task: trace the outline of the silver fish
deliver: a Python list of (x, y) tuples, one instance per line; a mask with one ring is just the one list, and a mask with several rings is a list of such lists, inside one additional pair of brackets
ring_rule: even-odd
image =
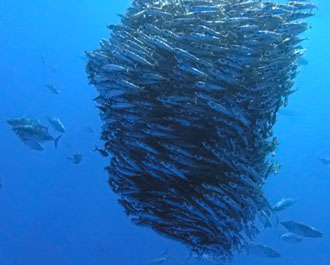
[(66, 158), (74, 164), (80, 164), (82, 160), (83, 157), (81, 153), (75, 153), (71, 155)]
[(280, 238), (283, 241), (291, 244), (295, 244), (300, 243), (303, 239), (299, 236), (293, 233), (285, 233), (281, 235)]
[(64, 126), (60, 119), (55, 117), (48, 116), (47, 119), (52, 128), (57, 131), (61, 133), (65, 133), (65, 131), (66, 131)]
[(296, 200), (289, 198), (284, 198), (282, 199), (277, 203), (273, 206), (273, 211), (275, 212), (279, 212), (284, 210), (290, 207), (296, 203)]
[(280, 223), (289, 231), (298, 235), (305, 237), (319, 238), (323, 236), (323, 235), (320, 231), (313, 227), (302, 223), (300, 223), (293, 221), (286, 221)]
[(147, 264), (148, 265), (159, 265), (163, 264), (167, 261), (167, 257), (162, 257), (154, 259)]
[(41, 147), (33, 143), (42, 143), (50, 141), (54, 141), (55, 147), (56, 148), (57, 148), (58, 142), (61, 137), (62, 136), (55, 138), (48, 133), (47, 129), (42, 128), (38, 128), (31, 125), (23, 125), (19, 126), (16, 126), (13, 130), (20, 138), (23, 142), (35, 147), (37, 151)]
[(105, 64), (107, 65), (103, 65), (102, 68), (103, 69), (108, 72), (126, 72), (127, 70), (127, 69), (119, 65), (113, 64)]
[(281, 256), (281, 254), (272, 248), (269, 247), (264, 245), (258, 244), (250, 244), (248, 247), (248, 253), (262, 257), (269, 258), (280, 258)]
[(53, 85), (46, 85), (47, 89), (53, 93), (53, 94), (58, 95), (60, 94), (60, 91)]

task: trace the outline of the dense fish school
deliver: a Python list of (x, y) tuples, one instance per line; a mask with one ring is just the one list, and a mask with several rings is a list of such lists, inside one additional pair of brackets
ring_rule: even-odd
[(226, 262), (251, 242), (260, 229), (254, 224), (258, 219), (267, 228), (272, 210), (262, 190), (266, 179), (274, 170), (274, 162), (270, 155), (275, 149), (278, 143), (272, 132), (278, 110), (290, 95), (298, 70), (298, 62), (304, 51), (301, 45), (303, 39), (297, 36), (308, 29), (308, 24), (299, 20), (312, 16), (315, 5), (305, 1), (289, 1), (286, 5), (254, 0), (159, 0), (135, 0), (125, 15), (121, 17), (122, 24), (109, 26), (112, 32), (109, 40), (101, 39), (100, 48), (87, 54), (88, 58), (87, 70), (90, 83), (96, 86), (99, 95), (95, 100), (100, 110), (103, 123), (102, 138), (105, 142), (104, 150), (112, 155), (108, 168), (110, 186), (120, 197), (119, 201), (135, 224), (149, 226), (160, 233), (189, 245), (194, 252), (201, 255), (212, 255), (217, 261)]

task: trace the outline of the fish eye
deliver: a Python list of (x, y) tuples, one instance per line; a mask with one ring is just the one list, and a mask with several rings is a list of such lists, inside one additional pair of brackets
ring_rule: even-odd
[(236, 188), (237, 186), (238, 185), (232, 182), (229, 182), (229, 186), (233, 188)]
[(224, 197), (223, 195), (223, 199), (227, 202), (231, 201), (230, 200), (229, 197), (225, 195)]
[(236, 101), (238, 103), (242, 103), (243, 102), (243, 98), (236, 98), (235, 102)]

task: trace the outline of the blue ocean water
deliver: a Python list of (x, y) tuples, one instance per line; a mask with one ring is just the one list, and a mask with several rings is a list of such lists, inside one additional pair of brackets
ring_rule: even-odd
[[(88, 84), (85, 70), (84, 51), (97, 48), (99, 39), (110, 36), (106, 25), (119, 22), (118, 13), (123, 13), (130, 4), (128, 0), (117, 1), (95, 0), (64, 1), (36, 0), (27, 1), (17, 0), (0, 0), (0, 176), (2, 188), (0, 192), (0, 265), (103, 265), (143, 265), (158, 257), (168, 249), (169, 253), (186, 264), (204, 264), (188, 258), (190, 252), (181, 244), (165, 238), (148, 229), (132, 225), (107, 183), (108, 175), (103, 169), (109, 161), (93, 151), (95, 144), (102, 145), (99, 139), (101, 123), (92, 99), (96, 96), (95, 88)], [(312, 27), (306, 34), (310, 39), (303, 44), (308, 50), (305, 55), (308, 65), (303, 65), (295, 85), (299, 90), (289, 98), (289, 106), (278, 116), (275, 133), (281, 141), (277, 151), (277, 159), (282, 165), (279, 173), (269, 179), (265, 188), (269, 200), (274, 204), (284, 196), (298, 199), (295, 206), (278, 215), (281, 220), (295, 220), (313, 225), (323, 232), (323, 238), (306, 240), (297, 245), (286, 245), (278, 238), (285, 230), (279, 226), (262, 232), (255, 241), (273, 247), (283, 255), (280, 259), (270, 260), (243, 254), (232, 261), (233, 265), (326, 265), (330, 264), (330, 169), (319, 162), (316, 157), (330, 157), (330, 63), (330, 2), (325, 0), (320, 0), (316, 16), (309, 20)], [(6, 122), (10, 118), (24, 115), (39, 118), (44, 124), (48, 115), (60, 116), (68, 131), (60, 141), (58, 151), (49, 142), (43, 152), (32, 151), (21, 143)], [(84, 157), (80, 165), (74, 165), (67, 160), (67, 156), (80, 151)], [(47, 84), (56, 86), (60, 91), (60, 96), (51, 94), (46, 88)]]

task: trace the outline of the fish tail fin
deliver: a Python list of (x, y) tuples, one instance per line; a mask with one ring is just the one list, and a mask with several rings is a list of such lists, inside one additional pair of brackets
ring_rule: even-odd
[(93, 151), (94, 151), (94, 152), (98, 150), (98, 148), (96, 144), (95, 147)]
[(167, 247), (165, 251), (162, 255), (163, 256), (167, 256), (168, 254), (168, 250)]
[(58, 137), (54, 139), (55, 149), (57, 149), (59, 139), (63, 136), (61, 135), (59, 136)]
[(279, 219), (277, 215), (275, 215), (276, 219), (275, 227), (277, 227), (278, 226), (280, 222)]

